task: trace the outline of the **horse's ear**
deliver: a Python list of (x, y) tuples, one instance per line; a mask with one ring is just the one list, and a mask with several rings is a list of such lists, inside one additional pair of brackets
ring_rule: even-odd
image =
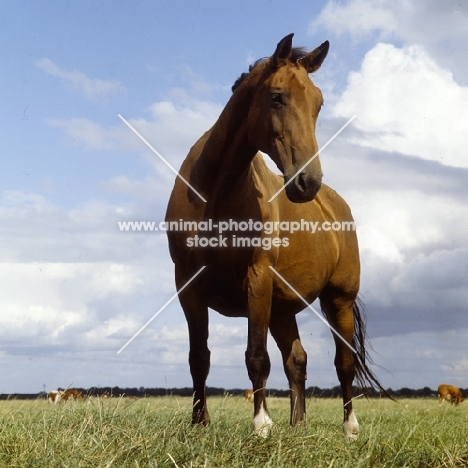
[(273, 67), (277, 65), (279, 60), (285, 59), (289, 59), (292, 54), (292, 39), (295, 33), (291, 33), (282, 39), (277, 45), (275, 52), (272, 57), (272, 61)]
[(329, 47), (329, 41), (325, 41), (321, 45), (311, 52), (307, 54), (304, 58), (299, 61), (306, 69), (308, 73), (312, 73), (319, 69), (322, 64), (328, 53)]

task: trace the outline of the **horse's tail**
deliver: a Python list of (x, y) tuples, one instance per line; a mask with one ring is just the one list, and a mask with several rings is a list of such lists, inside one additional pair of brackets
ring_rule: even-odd
[(377, 378), (372, 371), (369, 366), (374, 364), (372, 359), (369, 354), (368, 348), (372, 349), (370, 343), (366, 330), (366, 320), (365, 307), (361, 300), (357, 298), (353, 306), (354, 326), (354, 335), (352, 345), (356, 352), (354, 355), (356, 374), (355, 379), (356, 383), (362, 388), (370, 387), (375, 390), (381, 392), (393, 400), (392, 396), (384, 389)]

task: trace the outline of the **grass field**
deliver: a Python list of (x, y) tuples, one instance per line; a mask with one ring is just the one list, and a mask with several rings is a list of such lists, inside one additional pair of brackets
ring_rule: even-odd
[(308, 424), (295, 429), (288, 427), (289, 401), (282, 398), (270, 398), (268, 402), (275, 425), (271, 436), (264, 440), (253, 435), (251, 430), (252, 404), (244, 402), (243, 398), (230, 396), (209, 398), (209, 405), (212, 423), (208, 428), (191, 427), (190, 423), (191, 399), (169, 396), (159, 398), (94, 400), (51, 405), (44, 401), (0, 401), (0, 466), (12, 468), (55, 467), (350, 467), (453, 467), (468, 466), (468, 403), (452, 408), (448, 403), (440, 407), (435, 399), (416, 399), (400, 400), (396, 403), (386, 400), (357, 400), (355, 406), (362, 430), (358, 441), (346, 443), (341, 430), (342, 409), (340, 399), (308, 399)]

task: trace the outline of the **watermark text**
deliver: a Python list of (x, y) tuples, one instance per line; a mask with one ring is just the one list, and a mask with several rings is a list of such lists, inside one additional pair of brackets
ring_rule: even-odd
[(184, 232), (188, 233), (185, 241), (188, 248), (221, 248), (225, 247), (246, 248), (261, 248), (268, 251), (272, 248), (286, 247), (290, 246), (290, 239), (287, 234), (293, 235), (299, 232), (306, 232), (312, 234), (324, 231), (355, 231), (356, 227), (354, 221), (312, 221), (303, 219), (295, 221), (261, 221), (252, 219), (244, 220), (238, 220), (230, 219), (216, 222), (211, 219), (200, 221), (191, 221), (181, 219), (177, 221), (119, 221), (118, 225), (121, 232)]
[(193, 221), (183, 220), (181, 219), (177, 221), (118, 221), (119, 230), (123, 232), (164, 232), (168, 231), (189, 232), (217, 232), (220, 234), (227, 232), (231, 233), (236, 232), (262, 232), (267, 235), (271, 235), (275, 233), (287, 233), (291, 234), (301, 231), (309, 232), (313, 234), (322, 231), (356, 231), (355, 221), (312, 221), (303, 219), (295, 221), (261, 221), (252, 219), (239, 221), (231, 219), (223, 221), (214, 222), (213, 220)]

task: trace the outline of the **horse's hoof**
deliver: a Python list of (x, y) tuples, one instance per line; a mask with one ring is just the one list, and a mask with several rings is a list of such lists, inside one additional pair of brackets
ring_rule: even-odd
[(347, 421), (349, 422), (343, 422), (343, 429), (345, 436), (346, 440), (352, 441), (353, 440), (357, 440), (359, 431), (359, 425), (355, 422), (356, 423)]
[(271, 429), (273, 425), (273, 421), (267, 413), (262, 411), (254, 417), (253, 422), (253, 426), (255, 434), (260, 437), (266, 438), (270, 435)]

